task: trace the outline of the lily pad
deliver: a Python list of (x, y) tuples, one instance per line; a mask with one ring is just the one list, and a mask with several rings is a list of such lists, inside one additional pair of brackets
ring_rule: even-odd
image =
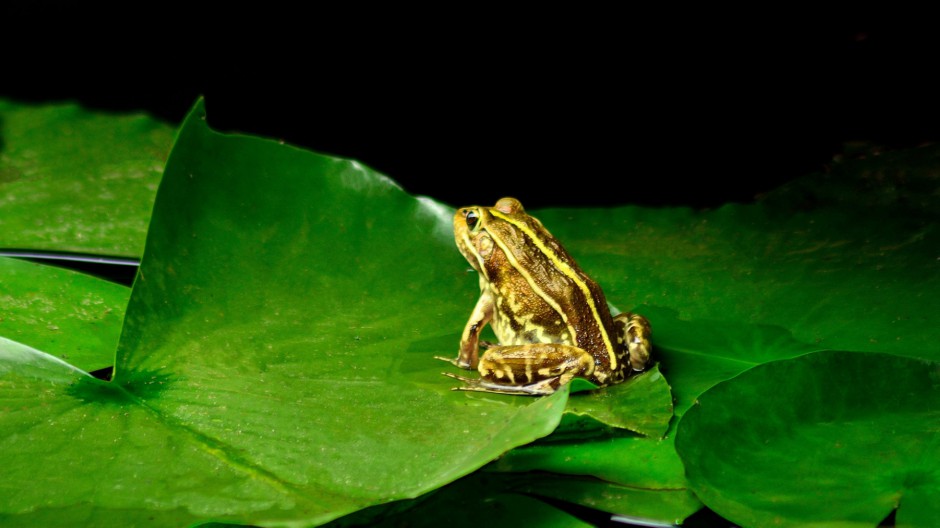
[(508, 450), (550, 433), (559, 421), (567, 399), (567, 390), (542, 399), (455, 393), (434, 357), (456, 349), (466, 306), (472, 306), (475, 284), (465, 275), (447, 227), (451, 211), (431, 201), (408, 196), (391, 181), (354, 162), (321, 156), (270, 141), (215, 133), (206, 127), (200, 102), (182, 126), (157, 197), (143, 261), (127, 309), (112, 382), (101, 382), (45, 353), (10, 342), (0, 343), (0, 409), (0, 447), (10, 493), (0, 500), (0, 513), (9, 522), (22, 524), (54, 517), (68, 524), (102, 519), (104, 525), (129, 525), (154, 517), (176, 525), (215, 519), (256, 524), (321, 523), (367, 506), (417, 496), (468, 474)]
[(0, 304), (3, 308), (0, 317), (0, 336), (40, 349), (86, 371), (92, 371), (112, 366), (130, 289), (107, 281), (71, 271), (13, 259), (0, 257)]
[(675, 387), (676, 413), (679, 417), (690, 407), (698, 396), (717, 383), (735, 376), (746, 370), (762, 363), (800, 356), (819, 349), (815, 346), (799, 342), (784, 328), (766, 325), (753, 325), (717, 320), (698, 320), (690, 321), (679, 319), (673, 310), (650, 307), (643, 308), (659, 327), (657, 350), (670, 379)]
[(702, 507), (690, 490), (683, 488), (654, 490), (625, 486), (591, 478), (577, 477), (563, 477), (535, 473), (519, 476), (511, 481), (514, 491), (564, 501), (611, 513), (619, 520), (641, 526), (679, 524)]
[[(778, 194), (778, 200), (752, 205), (728, 205), (709, 211), (631, 207), (607, 209), (556, 209), (537, 211), (538, 218), (564, 243), (585, 270), (601, 284), (610, 302), (648, 316), (653, 326), (654, 348), (663, 337), (662, 324), (643, 311), (643, 305), (670, 310), (682, 321), (720, 321), (782, 328), (797, 341), (815, 348), (885, 352), (940, 360), (940, 317), (936, 292), (940, 291), (940, 229), (936, 229), (940, 212), (911, 214), (895, 209), (888, 211), (824, 204), (796, 210)], [(852, 188), (835, 181), (829, 193), (852, 193)], [(937, 191), (936, 180), (931, 180), (933, 192)], [(698, 337), (707, 342), (707, 333)]]
[(613, 514), (671, 523), (686, 518), (701, 507), (701, 503), (695, 498), (685, 477), (684, 468), (675, 450), (673, 433), (662, 439), (623, 434), (557, 441), (558, 432), (542, 440), (514, 449), (487, 467), (488, 471), (513, 474), (531, 492), (607, 511)]
[[(620, 384), (596, 390), (571, 394), (566, 410), (562, 428), (572, 429), (579, 434), (599, 425), (625, 429), (649, 436), (662, 437), (668, 428), (673, 412), (672, 395), (668, 384), (657, 365), (648, 370), (631, 378)], [(558, 435), (564, 431), (555, 431)]]
[(363, 511), (340, 519), (328, 526), (429, 527), (439, 526), (444, 520), (448, 526), (473, 528), (483, 525), (495, 528), (514, 528), (527, 525), (551, 527), (588, 527), (592, 525), (546, 502), (527, 495), (512, 482), (499, 476), (478, 472), (461, 479), (425, 496), (412, 500)]
[(637, 436), (613, 436), (605, 438), (599, 438), (576, 441), (555, 442), (546, 440), (515, 449), (486, 468), (491, 471), (510, 472), (546, 471), (566, 475), (590, 476), (609, 482), (637, 489), (657, 490), (680, 489), (687, 487), (683, 466), (674, 449), (674, 443), (670, 437), (663, 439), (653, 439)]
[(484, 471), (472, 474), (420, 498), (367, 509), (337, 520), (329, 526), (419, 526), (438, 523), (443, 519), (456, 526), (478, 526), (481, 522), (491, 526), (515, 526), (532, 523), (539, 526), (580, 525), (582, 521), (565, 512), (574, 510), (592, 525), (606, 525), (614, 515), (621, 520), (646, 525), (662, 525), (680, 522), (700, 508), (701, 504), (689, 490), (647, 490), (618, 485), (591, 478), (574, 477), (549, 473), (507, 474)]
[(86, 111), (74, 104), (26, 105), (0, 100), (0, 248), (64, 251), (139, 258), (142, 252), (154, 198), (174, 136), (174, 128), (144, 115), (110, 115)]
[(768, 363), (754, 368), (705, 392), (679, 423), (676, 445), (695, 493), (713, 510), (742, 526), (875, 526), (897, 507), (897, 526), (923, 526), (934, 522), (940, 510), (940, 425), (940, 363), (885, 354), (825, 351), (793, 359)]

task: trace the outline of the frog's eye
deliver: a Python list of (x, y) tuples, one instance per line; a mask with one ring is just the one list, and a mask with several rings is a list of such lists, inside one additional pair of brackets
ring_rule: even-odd
[(468, 211), (465, 215), (465, 219), (468, 227), (471, 231), (478, 225), (479, 218), (477, 214), (472, 211)]

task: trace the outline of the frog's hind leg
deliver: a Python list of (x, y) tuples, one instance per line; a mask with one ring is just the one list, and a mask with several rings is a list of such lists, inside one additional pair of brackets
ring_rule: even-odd
[(628, 353), (628, 360), (634, 371), (644, 371), (649, 362), (652, 348), (651, 341), (651, 326), (648, 320), (640, 315), (629, 313), (621, 313), (614, 318), (617, 338), (619, 342)]
[(562, 385), (564, 384), (559, 376), (539, 381), (530, 385), (520, 386), (510, 386), (489, 382), (484, 379), (477, 379), (460, 376), (450, 373), (443, 373), (444, 375), (461, 381), (464, 385), (451, 389), (458, 391), (466, 391), (483, 392), (518, 395), (530, 395), (535, 396), (552, 394)]
[(527, 395), (543, 395), (552, 393), (575, 377), (588, 377), (594, 372), (594, 360), (585, 350), (573, 346), (560, 344), (528, 344), (526, 345), (500, 346), (491, 347), (481, 358), (478, 367), (481, 379), (472, 379), (449, 374), (444, 374), (461, 381), (465, 384), (455, 390), (462, 390)]

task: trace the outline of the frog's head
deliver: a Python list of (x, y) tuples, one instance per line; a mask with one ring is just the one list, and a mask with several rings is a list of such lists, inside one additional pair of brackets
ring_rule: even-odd
[(515, 198), (506, 197), (499, 200), (494, 207), (474, 206), (462, 207), (457, 210), (453, 220), (455, 240), (457, 247), (473, 268), (482, 273), (486, 263), (496, 254), (501, 252), (498, 242), (514, 238), (512, 232), (515, 228), (511, 223), (507, 222), (507, 217), (517, 217), (525, 214), (522, 204)]

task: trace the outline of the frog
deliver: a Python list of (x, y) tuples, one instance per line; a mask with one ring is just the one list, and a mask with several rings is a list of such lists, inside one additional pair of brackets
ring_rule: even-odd
[[(538, 396), (552, 394), (576, 378), (582, 378), (599, 388), (619, 383), (648, 368), (651, 361), (651, 325), (644, 316), (628, 312), (613, 316), (600, 286), (584, 273), (569, 253), (538, 219), (527, 214), (518, 198), (503, 197), (493, 207), (471, 206), (457, 208), (453, 220), (454, 236), (458, 250), (478, 274), (480, 295), (463, 330), (456, 358), (436, 357), (461, 369), (478, 371), (479, 379), (446, 372), (442, 374), (462, 382), (455, 390)], [(498, 340), (496, 344), (480, 340), (481, 329), (490, 326)]]

